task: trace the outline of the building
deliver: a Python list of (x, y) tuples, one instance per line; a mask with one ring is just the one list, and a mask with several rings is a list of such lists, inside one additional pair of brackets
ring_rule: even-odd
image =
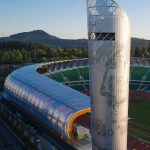
[[(33, 124), (42, 125), (38, 128), (46, 128), (46, 130), (42, 130), (42, 132), (53, 131), (57, 136), (62, 138), (79, 149), (84, 147), (87, 150), (87, 148), (91, 149), (91, 139), (87, 140), (86, 138), (82, 146), (82, 142), (78, 146), (78, 140), (74, 136), (70, 137), (78, 130), (72, 128), (77, 124), (86, 128), (90, 130), (90, 114), (89, 114), (91, 106), (89, 97), (78, 92), (69, 87), (76, 86), (80, 86), (78, 90), (82, 92), (82, 86), (89, 85), (89, 77), (88, 75), (89, 71), (87, 71), (89, 66), (88, 59), (76, 60), (72, 60), (53, 62), (28, 66), (19, 69), (9, 75), (6, 80), (5, 85), (5, 90), (3, 95), (5, 99), (5, 103), (7, 101), (8, 106), (13, 105), (14, 109), (19, 108), (18, 111), (21, 112), (25, 112), (23, 117), (30, 117), (30, 120), (34, 120)], [(147, 96), (150, 96), (150, 70), (149, 72), (150, 64), (150, 59), (136, 58), (131, 58), (131, 74), (130, 83), (131, 87), (130, 92), (137, 93)], [(64, 126), (69, 127), (69, 123), (70, 121), (71, 132), (68, 132)], [(60, 80), (61, 75), (65, 75), (63, 80)], [(70, 106), (74, 108), (70, 111)], [(67, 83), (64, 79), (68, 78)], [(144, 76), (148, 77), (142, 80)], [(129, 140), (129, 145), (132, 145), (130, 141)], [(137, 75), (137, 67), (139, 71)], [(81, 134), (84, 134), (83, 131), (82, 129)], [(60, 103), (62, 100), (64, 104)], [(78, 77), (74, 78), (74, 75)], [(132, 149), (129, 146), (128, 149)], [(41, 140), (43, 141), (44, 136)], [(64, 122), (63, 124), (59, 122)], [(141, 74), (140, 72), (144, 72)]]
[(88, 28), (89, 42), (88, 43), (89, 53), (90, 83), (91, 91), (91, 98), (92, 102), (91, 106), (92, 116), (92, 138), (93, 150), (127, 150), (127, 131), (128, 109), (129, 80), (130, 53), (130, 23), (128, 18), (126, 14), (119, 6), (114, 0), (87, 0), (88, 14)]
[[(40, 67), (41, 66), (44, 68), (45, 65), (38, 65), (34, 65), (21, 68), (11, 73), (7, 78), (5, 82), (5, 91), (3, 96), (8, 102), (16, 105), (24, 111), (29, 113), (35, 118), (58, 135), (58, 136), (62, 138), (66, 141), (71, 144), (75, 144), (76, 140), (76, 128), (74, 127), (76, 123), (80, 124), (82, 126), (86, 126), (80, 122), (80, 118), (84, 118), (90, 111), (90, 101), (89, 97), (64, 85), (49, 78), (37, 72)], [(63, 62), (61, 67), (63, 67)], [(90, 117), (89, 120), (90, 123)]]

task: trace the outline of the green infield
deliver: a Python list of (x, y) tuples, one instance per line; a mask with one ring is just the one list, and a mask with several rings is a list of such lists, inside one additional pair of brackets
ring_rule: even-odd
[(132, 95), (132, 99), (134, 97), (136, 101), (130, 103), (129, 108), (129, 113), (130, 119), (131, 117), (133, 121), (146, 127), (150, 127), (150, 99), (149, 99), (146, 97), (145, 97), (138, 95)]
[(129, 117), (132, 118), (131, 122), (129, 122), (129, 134), (137, 138), (139, 138), (150, 142), (150, 98), (141, 96), (140, 95), (136, 95), (130, 94), (130, 101), (131, 99), (129, 106)]

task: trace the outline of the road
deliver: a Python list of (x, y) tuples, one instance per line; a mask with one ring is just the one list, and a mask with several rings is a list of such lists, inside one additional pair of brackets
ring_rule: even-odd
[(5, 125), (0, 119), (0, 150), (24, 150), (23, 147), (17, 139)]

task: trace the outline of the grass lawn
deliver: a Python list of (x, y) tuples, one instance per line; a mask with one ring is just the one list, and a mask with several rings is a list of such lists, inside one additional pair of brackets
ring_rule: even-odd
[(137, 138), (141, 138), (142, 139), (150, 142), (150, 98), (145, 97), (137, 95), (130, 95), (130, 99), (131, 97), (133, 101), (132, 103), (132, 100), (129, 106), (129, 117), (132, 118), (132, 122), (130, 123), (129, 124), (129, 135), (131, 135)]
[[(129, 108), (129, 117), (133, 119), (133, 121), (137, 123), (146, 127), (149, 127), (150, 129), (150, 100), (147, 98), (140, 97), (142, 98), (139, 97), (141, 96), (135, 96), (138, 97), (137, 100), (137, 102), (130, 103)], [(138, 103), (138, 100), (141, 101)], [(142, 103), (141, 100), (142, 100), (144, 101)]]

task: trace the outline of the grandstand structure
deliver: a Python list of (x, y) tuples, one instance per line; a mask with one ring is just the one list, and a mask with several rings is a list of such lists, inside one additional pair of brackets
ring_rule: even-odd
[[(91, 105), (89, 96), (90, 92), (89, 85), (89, 65), (88, 59), (76, 59), (74, 60), (68, 60), (45, 63), (39, 64), (23, 67), (11, 73), (7, 78), (5, 82), (5, 90), (3, 94), (3, 98), (9, 103), (7, 104), (12, 104), (20, 108), (25, 112), (28, 112), (32, 117), (36, 119), (47, 129), (49, 129), (54, 132), (57, 136), (61, 138), (68, 143), (79, 149), (85, 144), (86, 149), (91, 142), (91, 123), (90, 119)], [(145, 95), (150, 97), (150, 59), (136, 58), (132, 58), (131, 63), (130, 92), (137, 92)]]
[[(73, 89), (84, 92), (88, 94), (89, 94), (89, 70), (88, 59), (83, 59), (79, 60), (65, 61), (64, 62), (63, 66), (60, 61), (56, 64), (51, 64), (49, 65), (47, 73), (45, 75), (63, 84), (73, 88)], [(142, 92), (149, 95), (150, 91), (150, 60), (149, 58), (145, 59), (141, 58), (133, 58), (131, 59), (130, 76), (130, 91), (133, 92)]]
[(150, 91), (150, 71), (149, 62), (150, 60), (148, 59), (138, 59), (134, 58), (133, 60), (132, 58), (131, 64), (132, 62), (132, 66), (130, 70), (130, 90), (134, 92), (138, 92), (143, 93), (147, 95), (149, 95)]

